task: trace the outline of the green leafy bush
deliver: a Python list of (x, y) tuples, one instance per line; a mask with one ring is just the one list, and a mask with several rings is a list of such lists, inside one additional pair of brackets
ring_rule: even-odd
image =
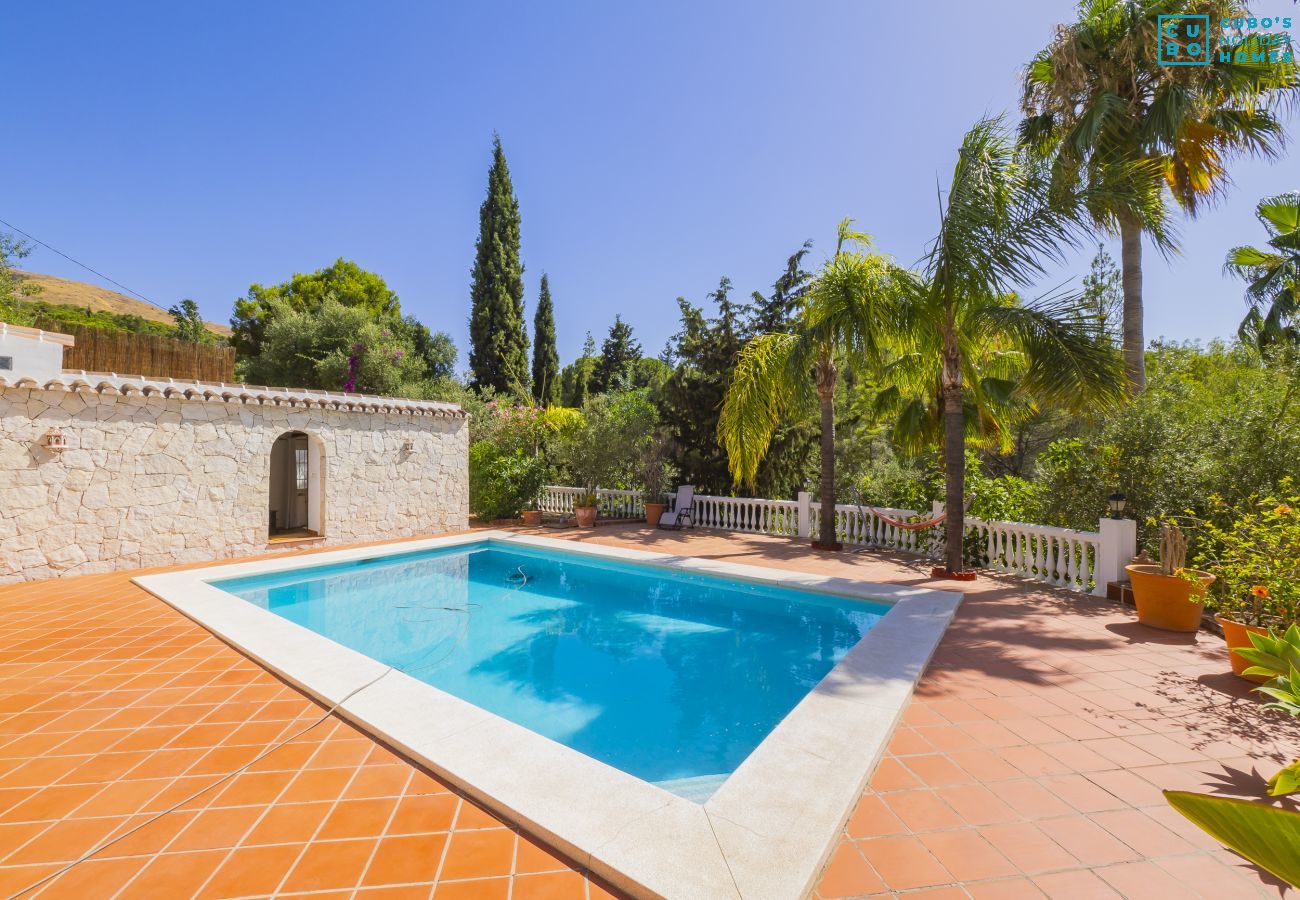
[(873, 447), (870, 458), (863, 462), (856, 482), (842, 502), (857, 502), (855, 492), (860, 493), (863, 501), (873, 506), (916, 510), (922, 512), (930, 510), (932, 501), (942, 498), (942, 482), (936, 479), (934, 469), (918, 461), (896, 454), (888, 445), (881, 442), (879, 446)]
[(506, 450), (486, 441), (474, 444), (469, 453), (470, 497), (470, 511), (481, 520), (509, 519), (518, 517), (521, 511), (535, 502), (545, 482), (546, 465), (544, 459), (525, 452), (521, 449)]
[[(1290, 492), (1292, 481), (1286, 477), (1279, 494), (1252, 499), (1242, 512), (1233, 513), (1219, 497), (1209, 498), (1210, 514), (1203, 526), (1206, 543), (1198, 557), (1198, 564), (1217, 575), (1213, 602), (1220, 615), (1247, 625), (1284, 627), (1300, 621), (1300, 497)], [(1234, 515), (1231, 525), (1221, 526), (1217, 521)]]
[[(914, 461), (886, 450), (866, 465), (858, 486), (864, 502), (873, 506), (912, 509), (928, 518), (933, 502), (944, 500), (944, 477), (936, 456)], [(980, 456), (976, 451), (968, 451), (966, 458), (966, 495), (968, 515), (988, 520), (1022, 522), (1033, 522), (1041, 503), (1041, 486), (1015, 475), (990, 476)], [(855, 502), (855, 497), (844, 502)]]
[[(1159, 530), (1152, 523), (1164, 516), (1186, 514), (1227, 527), (1233, 522), (1233, 511), (1257, 496), (1276, 492), (1285, 477), (1300, 475), (1300, 370), (1294, 357), (1283, 353), (1263, 357), (1248, 347), (1216, 343), (1206, 346), (1159, 344), (1148, 355), (1148, 388), (1122, 409), (1097, 423), (1085, 423), (1079, 436), (1055, 442), (1037, 458), (1034, 482), (1041, 487), (1035, 522), (1091, 530), (1106, 510), (1106, 496), (1118, 487), (1128, 498), (1127, 515), (1139, 521), (1141, 544), (1153, 553)], [(1189, 536), (1193, 558), (1203, 549), (1208, 532), (1201, 529)], [(1209, 499), (1217, 496), (1222, 502), (1213, 506)]]
[(556, 477), (564, 483), (585, 487), (615, 489), (640, 489), (646, 451), (653, 438), (659, 416), (645, 388), (591, 396), (583, 408), (581, 424), (558, 431), (550, 447), (550, 458), (556, 469)]
[(345, 306), (329, 298), (316, 307), (301, 310), (288, 307), (283, 301), (272, 301), (270, 307), (275, 313), (265, 328), (258, 355), (242, 361), (240, 367), (245, 380), (253, 383), (357, 392), (389, 396), (419, 396), (418, 385), (427, 377), (427, 367), (398, 319), (377, 319), (366, 308)]
[(177, 337), (174, 328), (164, 323), (150, 320), (137, 315), (98, 311), (83, 307), (47, 303), (43, 301), (18, 302), (24, 308), (32, 324), (45, 330), (58, 331), (83, 326), (104, 330)]

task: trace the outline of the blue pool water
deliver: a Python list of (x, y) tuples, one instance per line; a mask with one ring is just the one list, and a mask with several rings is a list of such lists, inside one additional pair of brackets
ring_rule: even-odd
[(700, 801), (716, 788), (888, 609), (886, 605), (561, 552), (484, 541), (467, 545), (215, 582), (217, 587), (478, 706), (640, 778)]

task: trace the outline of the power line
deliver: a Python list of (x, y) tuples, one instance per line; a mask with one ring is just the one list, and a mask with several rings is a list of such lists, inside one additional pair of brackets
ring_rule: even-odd
[(59, 250), (12, 224), (0, 219), (0, 224), (16, 232), (97, 276), (163, 311), (168, 311), (164, 307), (138, 292), (122, 284)]

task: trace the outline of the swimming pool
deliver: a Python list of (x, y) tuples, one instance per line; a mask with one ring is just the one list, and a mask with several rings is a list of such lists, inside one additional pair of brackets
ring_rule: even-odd
[(551, 539), (500, 531), (487, 531), (135, 576), (134, 582), (462, 793), (634, 897), (785, 898), (807, 895), (869, 778), (915, 685), (961, 600), (956, 593), (805, 572), (799, 557), (754, 566), (605, 544), (604, 540)]
[(704, 801), (888, 610), (888, 605), (709, 575), (662, 571), (631, 563), (545, 549), (515, 547), (491, 540), (468, 545), (214, 582), (214, 586), (573, 749), (692, 800)]

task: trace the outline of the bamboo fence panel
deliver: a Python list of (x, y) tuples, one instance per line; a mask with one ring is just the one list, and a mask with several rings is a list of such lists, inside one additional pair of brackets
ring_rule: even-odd
[(73, 347), (65, 348), (63, 365), (65, 369), (216, 382), (234, 382), (235, 349), (224, 342), (207, 344), (182, 341), (163, 336), (130, 332), (112, 331), (84, 326), (67, 326), (51, 322), (37, 324), (46, 330), (72, 334), (76, 340)]

